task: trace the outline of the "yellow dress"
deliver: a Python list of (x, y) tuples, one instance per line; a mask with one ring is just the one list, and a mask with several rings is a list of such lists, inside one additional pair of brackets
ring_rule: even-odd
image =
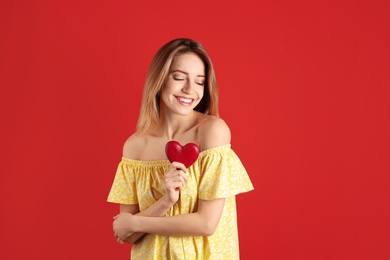
[[(209, 200), (220, 198), (226, 198), (224, 209), (218, 226), (214, 234), (210, 236), (191, 236), (186, 237), (164, 236), (156, 234), (147, 234), (138, 242), (132, 246), (131, 259), (152, 260), (159, 260), (172, 259), (182, 260), (186, 259), (197, 260), (205, 259), (210, 260), (218, 259), (227, 260), (239, 259), (239, 249), (235, 195), (253, 190), (253, 186), (245, 169), (238, 157), (232, 149), (230, 143), (202, 151), (194, 164), (186, 170), (189, 177), (186, 185), (181, 191), (180, 199), (165, 215), (169, 216), (196, 212), (198, 199)], [(163, 177), (170, 164), (169, 160), (151, 161), (141, 161), (122, 158), (117, 170), (107, 201), (122, 204), (138, 204), (141, 211), (145, 210), (163, 196), (165, 192)]]

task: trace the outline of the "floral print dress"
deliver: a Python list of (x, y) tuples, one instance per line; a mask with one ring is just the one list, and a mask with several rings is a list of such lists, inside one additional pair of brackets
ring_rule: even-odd
[[(208, 259), (212, 260), (217, 259), (230, 260), (239, 259), (239, 252), (236, 205), (235, 195), (250, 191), (254, 189), (247, 173), (239, 158), (231, 148), (230, 144), (220, 146), (201, 151), (196, 162), (186, 170), (189, 178), (181, 192), (180, 197), (176, 204), (166, 213), (166, 217), (196, 212), (198, 199), (207, 200), (226, 198), (225, 204), (221, 218), (215, 233), (210, 236), (188, 236), (184, 237), (170, 236), (164, 236), (156, 234), (147, 234), (138, 242), (132, 246), (131, 259), (154, 260), (181, 260), (188, 259), (195, 260)], [(170, 164), (169, 160), (149, 161), (142, 161), (122, 158), (118, 166), (116, 173), (107, 201), (120, 204), (138, 204), (140, 211), (145, 210), (163, 196), (165, 192), (163, 179), (165, 171), (169, 168)]]

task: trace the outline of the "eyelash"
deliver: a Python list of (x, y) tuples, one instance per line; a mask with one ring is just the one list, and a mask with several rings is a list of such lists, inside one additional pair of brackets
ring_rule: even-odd
[[(174, 80), (178, 81), (182, 81), (185, 79), (174, 77), (173, 78)], [(199, 86), (204, 86), (204, 83), (196, 82), (196, 84), (201, 85)]]

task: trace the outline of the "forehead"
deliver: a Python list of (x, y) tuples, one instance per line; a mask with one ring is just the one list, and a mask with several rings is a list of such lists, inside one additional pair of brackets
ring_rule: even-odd
[(177, 70), (181, 70), (190, 74), (203, 75), (204, 75), (205, 71), (205, 67), (203, 61), (196, 54), (192, 53), (186, 53), (174, 57), (171, 66), (171, 71)]

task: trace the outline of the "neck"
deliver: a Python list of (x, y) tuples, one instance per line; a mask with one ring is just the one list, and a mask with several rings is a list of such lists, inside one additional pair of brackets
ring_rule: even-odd
[(185, 134), (194, 127), (197, 123), (196, 117), (196, 113), (194, 112), (189, 115), (185, 116), (181, 116), (177, 115), (168, 117), (161, 117), (160, 121), (157, 126), (156, 129), (156, 135), (160, 136), (167, 140), (167, 141), (172, 140), (179, 139), (180, 137), (181, 136)]

